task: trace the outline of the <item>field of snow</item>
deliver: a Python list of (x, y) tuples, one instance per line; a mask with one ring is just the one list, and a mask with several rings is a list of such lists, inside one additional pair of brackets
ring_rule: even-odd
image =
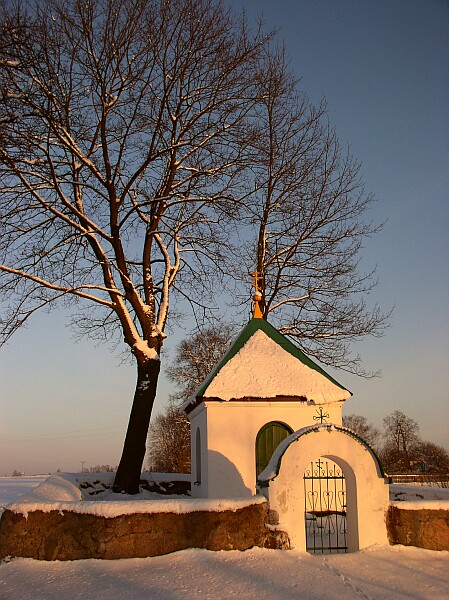
[[(220, 600), (239, 598), (247, 600), (318, 600), (324, 598), (328, 600), (446, 600), (449, 596), (449, 552), (436, 552), (411, 547), (396, 546), (392, 547), (372, 547), (356, 553), (342, 555), (312, 556), (303, 552), (267, 550), (256, 548), (243, 552), (213, 552), (196, 549), (187, 550), (160, 557), (109, 561), (87, 560), (60, 562), (46, 562), (19, 558), (1, 561), (0, 566), (0, 599), (5, 600), (82, 600), (89, 598), (104, 600), (123, 598), (127, 600), (189, 600), (194, 598)], [(0, 506), (16, 501), (21, 494), (28, 493), (44, 478), (0, 478)], [(410, 500), (441, 501), (449, 500), (449, 490), (440, 488), (425, 489), (421, 486), (393, 486), (392, 499)]]
[(0, 564), (0, 597), (4, 600), (83, 600), (90, 598), (105, 600), (120, 598), (128, 600), (188, 600), (193, 599), (230, 600), (235, 598), (249, 600), (316, 600), (325, 598), (329, 600), (447, 600), (449, 589), (449, 552), (435, 552), (409, 547), (398, 546), (394, 547), (373, 547), (367, 550), (347, 555), (313, 556), (301, 552), (252, 549), (245, 552), (212, 552), (204, 550), (187, 550), (160, 557), (109, 561), (87, 560), (48, 563), (29, 559), (16, 559)]
[(440, 509), (449, 510), (449, 487), (444, 488), (437, 485), (403, 484), (392, 484), (390, 487), (390, 503), (399, 508), (403, 507), (409, 510), (430, 509), (435, 510)]
[(47, 479), (48, 475), (46, 476), (34, 476), (26, 477), (28, 476), (16, 477), (0, 477), (0, 516), (3, 511), (4, 507), (8, 504), (15, 501), (22, 496), (29, 493), (34, 488), (41, 484)]

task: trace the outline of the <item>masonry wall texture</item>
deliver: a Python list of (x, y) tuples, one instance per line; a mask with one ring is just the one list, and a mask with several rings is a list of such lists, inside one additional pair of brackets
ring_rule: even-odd
[(400, 544), (408, 546), (415, 546), (432, 550), (449, 550), (449, 510), (430, 510), (426, 509), (418, 510), (405, 510), (394, 506), (390, 506), (387, 515), (387, 527), (388, 537), (390, 544)]
[(114, 518), (107, 518), (86, 514), (33, 511), (26, 517), (7, 510), (3, 513), (0, 523), (0, 559), (9, 556), (27, 557), (42, 560), (69, 560), (93, 558), (100, 559), (112, 559), (157, 556), (188, 548), (203, 548), (211, 550), (244, 550), (255, 546), (275, 548), (288, 547), (288, 540), (265, 525), (269, 518), (267, 504), (255, 504), (235, 511), (211, 512), (202, 511), (184, 514), (160, 513), (124, 515)]
[[(161, 513), (124, 515), (116, 518), (106, 518), (93, 515), (53, 511), (47, 513), (38, 510), (29, 513), (27, 517), (7, 510), (3, 513), (0, 523), (0, 560), (6, 556), (32, 558), (42, 560), (71, 560), (91, 558), (110, 559), (156, 556), (188, 548), (203, 548), (211, 550), (244, 550), (255, 546), (278, 549), (290, 549), (289, 537), (283, 532), (276, 530), (276, 519), (266, 504), (256, 504), (234, 511), (202, 511), (183, 514)], [(415, 510), (411, 511), (390, 507), (386, 514), (388, 537), (391, 544), (411, 545), (432, 550), (449, 550), (449, 510)]]

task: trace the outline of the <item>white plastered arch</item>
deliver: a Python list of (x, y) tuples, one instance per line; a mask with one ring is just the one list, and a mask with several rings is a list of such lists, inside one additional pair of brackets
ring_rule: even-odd
[(389, 489), (377, 457), (367, 444), (348, 430), (327, 424), (304, 428), (294, 433), (278, 446), (267, 468), (259, 477), (260, 490), (269, 500), (270, 508), (279, 514), (279, 528), (287, 532), (293, 548), (302, 550), (306, 548), (304, 517), (304, 487), (303, 476), (310, 463), (322, 457), (328, 458), (338, 464), (343, 471), (346, 480), (347, 504), (348, 550), (353, 551), (375, 544), (388, 544), (385, 516), (389, 503)]

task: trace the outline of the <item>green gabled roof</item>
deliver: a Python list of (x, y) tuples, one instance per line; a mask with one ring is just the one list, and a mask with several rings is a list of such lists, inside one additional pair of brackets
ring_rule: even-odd
[(202, 398), (206, 390), (220, 371), (243, 347), (246, 343), (258, 330), (262, 331), (277, 344), (294, 357), (308, 367), (316, 371), (325, 377), (335, 385), (343, 390), (349, 391), (339, 383), (305, 354), (292, 342), (264, 319), (260, 318), (252, 318), (244, 328), (229, 349), (216, 368), (210, 374), (196, 393), (196, 398)]

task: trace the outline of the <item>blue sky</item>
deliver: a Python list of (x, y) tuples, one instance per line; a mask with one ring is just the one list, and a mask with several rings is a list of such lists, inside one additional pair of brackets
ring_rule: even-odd
[[(449, 448), (449, 233), (449, 1), (437, 0), (233, 0), (236, 8), (244, 7), (250, 21), (262, 13), (267, 27), (279, 27), (291, 60), (291, 68), (301, 80), (301, 86), (317, 104), (324, 95), (328, 101), (329, 117), (340, 139), (362, 163), (362, 172), (368, 188), (378, 200), (372, 216), (386, 223), (383, 231), (367, 242), (363, 257), (364, 266), (378, 265), (379, 284), (372, 296), (386, 309), (395, 306), (390, 328), (382, 339), (367, 338), (355, 348), (364, 356), (366, 367), (384, 372), (381, 379), (366, 381), (344, 373), (331, 373), (355, 394), (345, 406), (345, 412), (362, 414), (379, 427), (385, 416), (398, 409), (419, 422), (422, 437)], [(108, 349), (86, 341), (76, 342), (66, 326), (63, 312), (37, 314), (28, 327), (20, 332), (0, 352), (0, 475), (16, 469), (30, 473), (80, 469), (82, 464), (118, 464), (134, 388), (134, 368)], [(163, 378), (159, 386), (156, 411), (164, 406), (170, 387)]]

